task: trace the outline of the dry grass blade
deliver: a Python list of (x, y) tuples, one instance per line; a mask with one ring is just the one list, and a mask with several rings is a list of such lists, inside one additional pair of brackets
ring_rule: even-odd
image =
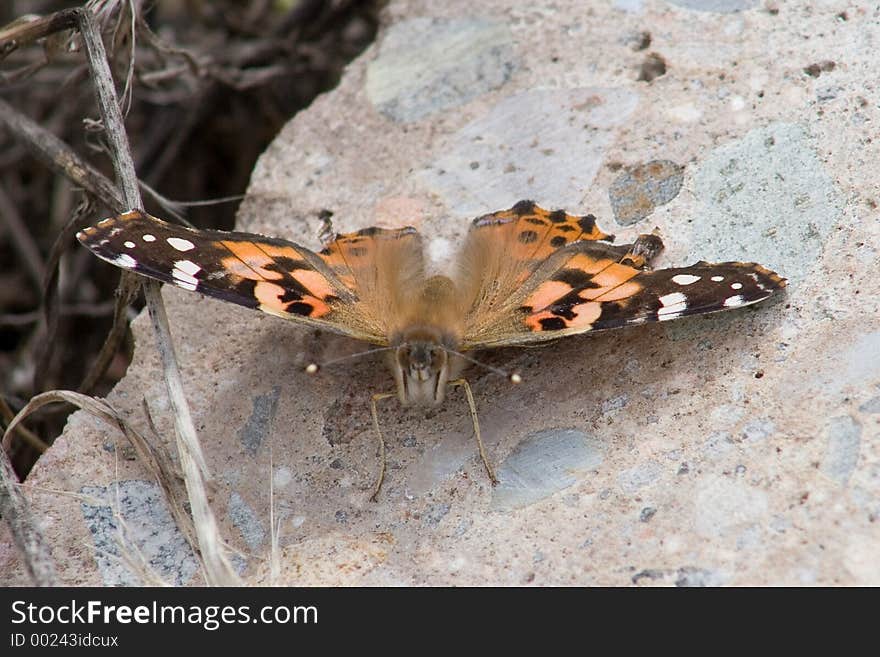
[(12, 532), (14, 540), (22, 555), (25, 567), (34, 584), (40, 586), (53, 586), (57, 584), (54, 564), (49, 548), (37, 526), (26, 499), (19, 487), (19, 482), (4, 451), (0, 455), (0, 516), (6, 520)]
[(153, 281), (146, 281), (143, 285), (152, 323), (159, 339), (158, 344), (174, 416), (179, 456), (199, 540), (203, 561), (206, 565), (205, 574), (209, 584), (236, 584), (238, 580), (226, 556), (215, 518), (208, 502), (205, 486), (207, 467), (185, 397), (168, 324), (159, 284)]
[[(192, 511), (206, 579), (209, 585), (223, 585), (238, 584), (239, 580), (226, 556), (215, 518), (208, 502), (205, 486), (208, 472), (185, 396), (159, 286), (150, 280), (143, 285), (162, 360), (166, 383), (174, 416), (179, 456)], [(87, 9), (80, 12), (80, 29), (92, 74), (102, 118), (111, 149), (112, 158), (124, 199), (130, 208), (142, 208), (137, 178), (104, 46)]]
[(56, 390), (42, 393), (33, 397), (17, 415), (10, 421), (2, 440), (4, 448), (8, 449), (9, 442), (18, 425), (29, 415), (45, 405), (55, 403), (69, 403), (89, 413), (121, 431), (137, 453), (141, 461), (155, 477), (163, 492), (169, 509), (181, 531), (197, 555), (199, 554), (195, 530), (191, 518), (185, 510), (186, 497), (181, 486), (181, 475), (168, 454), (157, 438), (154, 445), (135, 429), (106, 401), (71, 391)]
[(118, 212), (128, 209), (115, 186), (106, 177), (76, 154), (70, 147), (47, 130), (23, 115), (0, 97), (0, 124), (24, 144), (32, 155), (55, 172), (67, 177), (77, 186), (81, 186), (107, 206)]
[[(17, 428), (17, 435), (41, 453), (49, 449), (49, 445), (22, 425)], [(11, 422), (15, 415), (1, 395), (0, 397), (0, 417), (7, 426)], [(3, 448), (9, 450), (4, 440)], [(10, 434), (10, 444), (11, 442), (11, 436), (16, 434)]]

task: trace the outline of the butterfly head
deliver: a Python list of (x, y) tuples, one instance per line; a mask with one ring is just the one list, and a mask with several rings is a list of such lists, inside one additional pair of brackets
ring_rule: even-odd
[(461, 369), (458, 359), (451, 355), (440, 334), (431, 330), (415, 330), (404, 336), (394, 350), (390, 352), (390, 364), (397, 386), (398, 397), (402, 405), (437, 405), (443, 401), (447, 384)]

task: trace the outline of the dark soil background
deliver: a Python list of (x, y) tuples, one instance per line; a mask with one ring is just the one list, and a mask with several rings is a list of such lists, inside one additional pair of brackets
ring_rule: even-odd
[[(164, 198), (174, 202), (202, 201), (244, 194), (254, 162), (284, 124), (319, 94), (336, 86), (343, 67), (367, 47), (375, 37), (382, 0), (124, 0), (93, 0), (87, 4), (97, 15), (124, 108), (131, 147), (140, 180)], [(110, 212), (97, 199), (83, 212), (84, 192), (34, 158), (13, 132), (0, 127), (0, 430), (34, 394), (51, 389), (79, 390), (111, 326), (118, 270), (99, 261), (68, 236), (58, 246), (64, 254), (53, 268), (49, 253), (71, 219), (86, 226)], [(56, 136), (112, 180), (114, 175), (105, 148), (88, 67), (75, 31), (63, 31), (35, 42), (21, 43), (9, 38), (24, 23), (82, 3), (47, 0), (17, 0), (0, 3), (0, 98)], [(44, 448), (59, 434), (72, 408), (54, 405), (33, 414), (11, 443), (10, 458), (23, 479)], [(200, 228), (232, 229), (238, 201), (180, 208), (188, 221)], [(124, 373), (129, 361), (130, 339), (125, 342), (90, 394), (104, 395)], [(45, 317), (46, 281), (55, 278), (48, 292), (59, 303), (59, 325), (49, 330)], [(143, 189), (147, 210), (166, 219), (175, 205), (161, 203)]]

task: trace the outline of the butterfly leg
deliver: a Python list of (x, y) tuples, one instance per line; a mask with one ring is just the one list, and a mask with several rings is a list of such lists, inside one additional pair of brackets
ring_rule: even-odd
[(476, 440), (481, 458), (488, 475), (493, 484), (497, 484), (498, 480), (494, 470), (489, 461), (481, 436), (480, 428), (473, 395), (469, 384), (465, 379), (461, 378), (448, 382), (449, 387), (458, 386), (463, 388), (467, 398)]
[(378, 393), (371, 396), (371, 412), (373, 423), (379, 443), (380, 457), (380, 470), (373, 488), (373, 491), (369, 499), (374, 502), (376, 501), (384, 479), (386, 468), (386, 452), (385, 441), (379, 425), (377, 410), (377, 402), (384, 399), (396, 396), (395, 393)]

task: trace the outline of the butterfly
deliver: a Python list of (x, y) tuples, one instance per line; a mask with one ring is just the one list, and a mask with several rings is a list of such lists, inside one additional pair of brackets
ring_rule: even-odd
[(701, 261), (687, 267), (652, 270), (649, 265), (664, 246), (656, 234), (642, 234), (631, 244), (615, 245), (613, 236), (600, 230), (593, 215), (573, 216), (562, 210), (548, 211), (525, 199), (506, 209), (474, 219), (450, 276), (429, 274), (420, 235), (414, 227), (392, 229), (374, 227), (337, 235), (317, 253), (290, 241), (248, 233), (187, 229), (134, 210), (102, 221), (77, 233), (77, 238), (97, 256), (117, 266), (192, 291), (376, 345), (385, 351), (397, 392), (374, 394), (371, 399), (372, 422), (379, 438), (382, 466), (372, 497), (376, 498), (384, 476), (384, 442), (377, 417), (376, 402), (395, 395), (402, 404), (440, 405), (450, 385), (464, 387), (481, 458), (492, 482), (497, 480), (482, 443), (472, 391), (461, 373), (471, 361), (466, 352), (504, 346), (540, 344), (567, 336), (738, 308), (765, 299), (786, 286), (786, 279), (756, 263)]

